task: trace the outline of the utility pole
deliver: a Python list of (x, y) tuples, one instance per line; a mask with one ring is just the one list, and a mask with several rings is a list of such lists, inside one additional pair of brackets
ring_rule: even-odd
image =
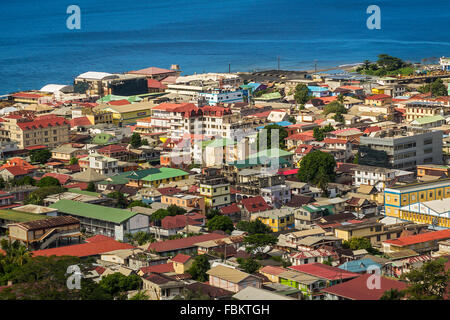
[(317, 72), (317, 61), (319, 60), (315, 59), (314, 61), (315, 71), (315, 75)]
[(277, 69), (279, 72), (280, 68), (280, 58), (278, 55), (277, 57), (278, 69)]
[(231, 65), (230, 62), (228, 66), (229, 66), (228, 70), (229, 68), (228, 73), (231, 73)]

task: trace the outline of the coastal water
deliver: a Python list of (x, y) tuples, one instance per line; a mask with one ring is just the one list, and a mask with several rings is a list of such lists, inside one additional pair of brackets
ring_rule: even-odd
[[(376, 59), (379, 53), (391, 54), (413, 62), (430, 57), (450, 56), (450, 2), (446, 0), (250, 0), (243, 1), (235, 0), (103, 0), (31, 0), (11, 1), (1, 0), (0, 5), (1, 18), (0, 23), (0, 94), (21, 90), (39, 89), (47, 83), (70, 84), (75, 76), (86, 71), (121, 72), (155, 66), (167, 68), (172, 64), (179, 64), (185, 75), (197, 72), (227, 72), (229, 63), (232, 71), (249, 71), (267, 68), (276, 68), (279, 55), (281, 69), (309, 70), (314, 68), (315, 59), (319, 68)], [(77, 4), (81, 9), (81, 30), (70, 30), (66, 28), (67, 6)], [(369, 30), (366, 25), (368, 5), (377, 4), (381, 10), (381, 30)]]

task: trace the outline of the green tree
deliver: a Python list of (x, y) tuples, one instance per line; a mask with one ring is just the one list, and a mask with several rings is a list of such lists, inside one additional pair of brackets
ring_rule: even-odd
[(125, 197), (122, 192), (117, 191), (113, 191), (107, 195), (107, 197), (115, 200), (115, 203), (116, 207), (121, 208), (126, 208), (127, 204), (127, 201)]
[(242, 231), (248, 232), (250, 234), (262, 234), (271, 233), (272, 231), (270, 227), (266, 225), (258, 219), (257, 219), (253, 221), (239, 221), (236, 226), (236, 228)]
[(240, 268), (245, 272), (251, 274), (252, 274), (258, 271), (261, 266), (255, 259), (251, 258), (246, 259), (238, 258), (239, 268)]
[[(288, 134), (287, 130), (283, 127), (276, 124), (271, 124), (264, 127), (265, 132), (261, 132), (261, 134), (265, 135), (266, 141), (266, 145), (267, 145), (266, 149), (277, 148), (284, 149), (286, 148), (285, 144), (285, 140), (288, 136)], [(276, 146), (272, 146), (272, 132), (278, 132), (278, 145)], [(257, 147), (258, 151), (264, 150), (266, 150), (261, 148), (264, 146), (260, 146), (260, 132), (258, 132), (257, 137)]]
[(191, 266), (187, 271), (192, 277), (195, 280), (200, 282), (204, 282), (208, 280), (208, 276), (206, 273), (210, 268), (210, 264), (208, 259), (207, 259), (206, 255), (199, 255), (195, 257), (193, 262)]
[(14, 186), (33, 185), (32, 186), (36, 184), (36, 180), (29, 176), (25, 176), (18, 179), (15, 179), (11, 181), (11, 184)]
[(220, 230), (225, 232), (230, 233), (234, 230), (234, 226), (232, 220), (227, 216), (221, 215), (219, 215), (212, 218), (212, 219), (207, 222), (207, 227), (209, 231)]
[(53, 177), (49, 176), (43, 178), (38, 181), (37, 186), (41, 188), (45, 187), (60, 186), (59, 180)]
[(402, 279), (409, 282), (408, 286), (404, 291), (408, 300), (443, 300), (447, 292), (450, 281), (450, 269), (445, 271), (446, 258), (442, 257), (438, 259), (425, 262), (420, 268), (414, 268), (409, 272), (402, 275)]
[(341, 104), (342, 106), (345, 100), (345, 96), (343, 94), (339, 94), (337, 98), (337, 102)]
[(78, 159), (76, 157), (72, 157), (69, 162), (70, 165), (73, 165), (78, 164)]
[(294, 124), (296, 124), (296, 118), (293, 116), (289, 116), (288, 121)]
[(167, 207), (167, 210), (171, 216), (181, 215), (186, 213), (187, 211), (187, 210), (181, 207), (172, 204)]
[(99, 284), (104, 290), (110, 294), (115, 298), (124, 299), (127, 291), (136, 290), (140, 289), (142, 285), (142, 280), (137, 274), (133, 274), (126, 276), (118, 272), (111, 274), (106, 276), (102, 278)]
[(360, 160), (360, 152), (358, 151), (353, 160), (354, 165), (355, 164), (359, 164)]
[(137, 133), (136, 132), (132, 134), (130, 143), (133, 148), (138, 148), (142, 145), (142, 141), (141, 136)]
[(419, 87), (419, 92), (424, 93), (426, 93), (431, 92), (433, 96), (439, 97), (440, 96), (447, 96), (448, 94), (448, 90), (446, 86), (443, 82), (442, 79), (436, 79), (435, 81), (429, 84)]
[(151, 222), (152, 221), (156, 221), (161, 220), (167, 216), (171, 216), (182, 215), (186, 213), (187, 211), (183, 208), (179, 207), (175, 205), (171, 205), (166, 208), (168, 209), (159, 209), (153, 213), (150, 217)]
[(369, 253), (374, 254), (380, 254), (379, 250), (373, 248), (369, 239), (360, 237), (353, 237), (355, 238), (351, 238), (348, 242), (347, 240), (343, 242), (343, 248), (354, 250), (366, 249)]
[(183, 289), (182, 289), (180, 294), (174, 297), (174, 300), (185, 300), (189, 301), (194, 300), (212, 300), (210, 296), (201, 292), (200, 290), (198, 291), (190, 290), (185, 288)]
[(317, 185), (319, 182), (323, 184), (330, 182), (334, 182), (335, 178), (335, 170), (336, 162), (334, 158), (331, 154), (317, 150), (316, 150), (304, 156), (301, 160), (298, 172), (298, 179), (303, 182), (311, 183)]
[(48, 187), (43, 187), (36, 190), (29, 194), (23, 203), (28, 204), (43, 205), (43, 200), (49, 195), (61, 193), (66, 191), (66, 189), (60, 186), (52, 186)]
[(345, 119), (343, 115), (340, 113), (336, 113), (333, 117), (333, 119), (337, 122), (341, 123), (345, 123)]
[(386, 291), (385, 291), (380, 299), (381, 300), (400, 300), (404, 298), (405, 294), (403, 291), (399, 291), (398, 289), (390, 289)]
[(294, 98), (297, 104), (304, 104), (311, 99), (311, 96), (309, 95), (309, 91), (308, 87), (304, 84), (298, 84), (295, 89), (294, 96)]
[(156, 242), (156, 240), (153, 235), (147, 232), (142, 231), (138, 231), (138, 232), (131, 234), (132, 233), (127, 233), (126, 236), (127, 239), (132, 242), (137, 242), (139, 246), (143, 245), (147, 243), (151, 243)]
[(145, 293), (144, 291), (138, 291), (135, 295), (130, 298), (129, 300), (149, 300), (150, 297), (146, 294)]
[(131, 201), (128, 205), (127, 208), (131, 208), (136, 206), (145, 207), (149, 207), (148, 205), (144, 203), (140, 200), (133, 200), (135, 201)]
[(48, 162), (47, 161), (51, 158), (51, 153), (49, 150), (45, 149), (40, 149), (42, 150), (35, 150), (30, 153), (30, 158), (31, 162), (35, 163), (39, 163), (43, 164)]
[(332, 101), (324, 107), (323, 112), (324, 115), (326, 115), (330, 113), (334, 113), (338, 114), (338, 113), (342, 114), (346, 114), (347, 112), (347, 110), (344, 105), (337, 101)]
[(94, 183), (95, 182), (89, 182), (89, 183), (86, 190), (92, 192), (96, 192), (96, 187)]
[(277, 237), (273, 235), (269, 234), (253, 234), (245, 237), (243, 241), (246, 247), (246, 251), (250, 253), (254, 253), (258, 255), (262, 254), (264, 250), (267, 246), (275, 245), (277, 242)]
[(327, 126), (321, 127), (315, 127), (313, 130), (313, 136), (317, 141), (321, 141), (325, 139), (326, 133), (330, 132), (335, 130), (335, 128), (329, 124)]
[(216, 216), (220, 215), (220, 211), (218, 209), (214, 209), (210, 208), (206, 213), (206, 217), (208, 221), (209, 220), (215, 217)]

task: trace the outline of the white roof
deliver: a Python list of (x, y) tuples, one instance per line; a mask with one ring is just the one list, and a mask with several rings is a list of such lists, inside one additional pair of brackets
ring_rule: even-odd
[(79, 75), (77, 78), (87, 79), (100, 80), (101, 80), (109, 78), (111, 79), (119, 77), (118, 76), (113, 74), (102, 72), (98, 72), (90, 71)]
[(272, 292), (268, 290), (248, 286), (234, 295), (233, 294), (233, 298), (240, 300), (297, 300), (293, 298), (285, 296)]
[(73, 91), (73, 87), (68, 85), (49, 84), (48, 84), (47, 84), (38, 91), (44, 92), (48, 92), (52, 93), (59, 92), (71, 92)]

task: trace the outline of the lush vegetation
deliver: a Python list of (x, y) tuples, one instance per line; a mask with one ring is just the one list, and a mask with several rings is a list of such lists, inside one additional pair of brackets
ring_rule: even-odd
[(151, 221), (159, 221), (163, 219), (164, 217), (169, 216), (184, 215), (187, 211), (183, 208), (179, 207), (175, 205), (171, 205), (166, 208), (168, 209), (159, 209), (152, 214), (150, 218)]
[(372, 63), (368, 60), (364, 61), (363, 65), (357, 68), (356, 71), (362, 74), (369, 75), (380, 76), (399, 75), (397, 74), (406, 75), (410, 75), (414, 73), (414, 69), (410, 63), (405, 63), (402, 59), (395, 57), (390, 56), (386, 54), (378, 54), (378, 60), (374, 63)]
[(313, 137), (318, 141), (323, 141), (327, 133), (335, 130), (335, 128), (329, 124), (327, 126), (321, 127), (315, 127), (313, 130)]
[(41, 188), (45, 187), (60, 186), (59, 180), (53, 177), (52, 177), (49, 176), (41, 178), (37, 183), (37, 186)]
[(343, 241), (343, 248), (347, 249), (356, 250), (364, 249), (368, 251), (370, 254), (374, 254), (379, 255), (382, 253), (380, 251), (372, 247), (370, 240), (366, 238), (357, 237), (353, 237), (355, 238), (352, 238), (348, 241)]
[(246, 251), (249, 253), (253, 253), (257, 256), (261, 256), (263, 254), (264, 250), (267, 246), (271, 246), (276, 244), (277, 242), (277, 237), (273, 235), (269, 234), (253, 234), (245, 237), (243, 242), (246, 247)]
[(88, 186), (87, 187), (86, 191), (95, 192), (96, 192), (96, 187), (94, 183), (93, 182), (89, 182)]
[(450, 280), (450, 269), (445, 271), (446, 258), (441, 257), (441, 258), (425, 262), (420, 268), (414, 268), (409, 272), (402, 275), (401, 279), (408, 282), (408, 287), (403, 290), (391, 289), (385, 292), (380, 300), (444, 300), (447, 293)]
[(204, 255), (199, 255), (195, 257), (192, 265), (187, 271), (192, 277), (193, 279), (198, 281), (200, 282), (204, 282), (208, 280), (208, 276), (206, 273), (211, 267), (208, 258)]
[(448, 90), (447, 86), (443, 83), (442, 79), (436, 79), (434, 82), (424, 85), (418, 88), (418, 91), (422, 93), (427, 93), (431, 92), (433, 96), (437, 97), (442, 96), (448, 96)]
[(122, 209), (126, 208), (128, 204), (128, 202), (123, 193), (122, 193), (118, 191), (113, 191), (106, 196), (109, 198), (114, 199), (115, 206)]
[(326, 193), (327, 187), (328, 182), (334, 182), (335, 178), (335, 169), (336, 163), (335, 159), (331, 154), (317, 150), (304, 156), (301, 160), (298, 172), (298, 179), (303, 182), (307, 182), (316, 185), (320, 188)]
[(252, 274), (257, 272), (261, 266), (255, 259), (251, 258), (246, 259), (240, 258), (238, 258), (237, 261), (239, 264), (239, 268), (243, 270), (243, 271), (247, 273)]
[[(287, 138), (288, 134), (287, 130), (283, 127), (276, 124), (271, 124), (264, 127), (265, 132), (263, 134), (262, 132), (262, 137), (261, 139), (264, 140), (264, 135), (266, 139), (266, 148), (261, 148), (264, 146), (260, 146), (260, 136), (261, 130), (257, 135), (257, 149), (258, 151), (263, 150), (274, 148), (286, 149), (285, 142), (285, 138)], [(278, 132), (278, 145), (274, 146), (272, 146), (272, 131), (275, 130), (274, 132)]]
[(67, 189), (60, 186), (51, 186), (47, 187), (43, 187), (36, 190), (29, 194), (27, 198), (25, 199), (24, 203), (27, 204), (43, 205), (43, 200), (47, 197), (51, 195), (61, 193), (66, 191)]
[(139, 231), (135, 233), (128, 233), (124, 236), (133, 244), (137, 244), (136, 243), (140, 246), (145, 244), (147, 243), (151, 243), (156, 242), (156, 241), (155, 237), (151, 234), (147, 232), (141, 231)]
[(309, 95), (309, 91), (307, 86), (304, 84), (298, 84), (295, 89), (294, 96), (294, 98), (297, 104), (303, 105), (313, 97)]
[(258, 219), (250, 222), (246, 221), (239, 221), (236, 226), (237, 229), (243, 231), (247, 232), (250, 234), (263, 234), (270, 233), (272, 232), (271, 228), (263, 223)]
[(209, 231), (221, 230), (229, 234), (234, 230), (234, 226), (232, 220), (227, 216), (222, 215), (219, 215), (215, 216), (207, 222), (207, 227)]
[(35, 150), (30, 152), (30, 161), (34, 163), (38, 163), (43, 164), (47, 163), (47, 162), (51, 157), (51, 153), (49, 150), (45, 149), (40, 149), (42, 150)]
[(126, 276), (118, 272), (108, 275), (102, 278), (99, 284), (101, 288), (115, 299), (122, 300), (127, 300), (127, 291), (136, 290), (141, 289), (142, 285), (142, 280), (137, 274), (133, 274)]

